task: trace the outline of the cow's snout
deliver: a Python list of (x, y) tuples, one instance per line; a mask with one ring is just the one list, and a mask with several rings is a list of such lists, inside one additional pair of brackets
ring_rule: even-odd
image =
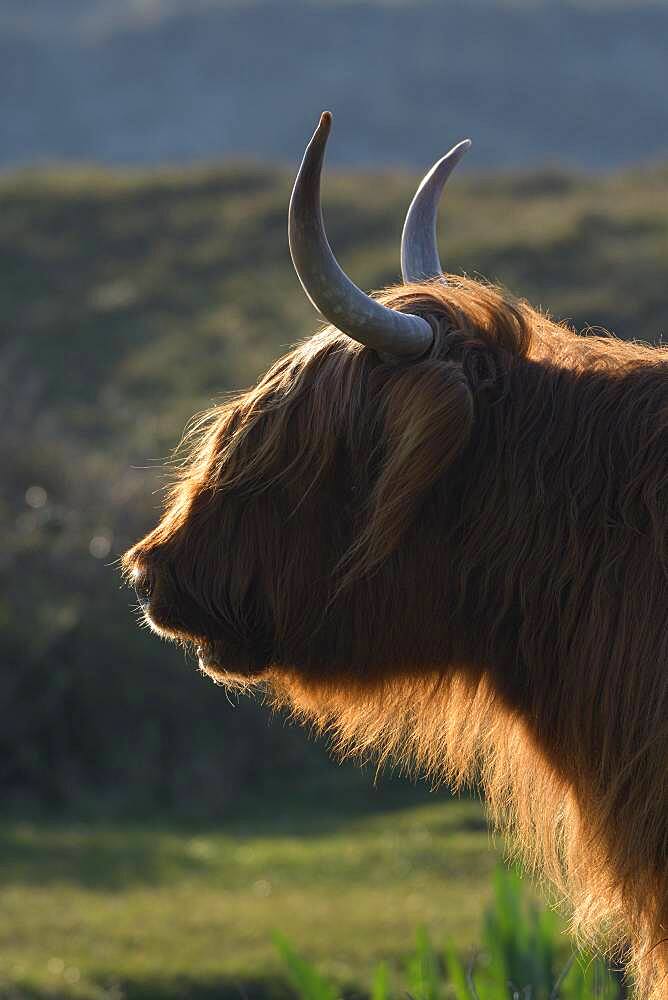
[(147, 566), (137, 566), (136, 564), (131, 573), (131, 582), (137, 596), (138, 601), (142, 609), (146, 610), (149, 605), (154, 588), (154, 575)]
[(165, 636), (190, 639), (201, 636), (204, 630), (200, 610), (192, 599), (186, 598), (177, 584), (178, 574), (173, 564), (167, 560), (165, 553), (152, 550), (141, 550), (137, 547), (126, 556), (128, 584), (134, 588), (138, 604), (146, 621), (154, 631)]

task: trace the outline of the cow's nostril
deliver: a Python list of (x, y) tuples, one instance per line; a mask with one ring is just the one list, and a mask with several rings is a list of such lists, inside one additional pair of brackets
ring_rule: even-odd
[(152, 577), (146, 569), (136, 567), (132, 573), (132, 583), (139, 602), (142, 608), (146, 608), (149, 604), (153, 586)]

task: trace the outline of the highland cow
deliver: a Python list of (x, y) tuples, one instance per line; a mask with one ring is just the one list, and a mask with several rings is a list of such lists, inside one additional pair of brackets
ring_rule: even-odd
[(510, 835), (531, 867), (549, 878), (572, 904), (573, 925), (586, 939), (623, 953), (640, 998), (664, 998), (668, 987), (668, 350), (601, 336), (582, 337), (490, 284), (443, 274), (436, 249), (435, 214), (443, 183), (468, 144), (460, 144), (427, 174), (409, 210), (402, 241), (403, 284), (370, 298), (339, 269), (325, 236), (319, 201), (320, 172), (331, 118), (324, 114), (300, 168), (289, 209), (292, 258), (305, 290), (330, 325), (276, 362), (257, 386), (216, 408), (201, 422), (159, 525), (125, 555), (125, 565), (156, 632), (196, 646), (201, 668), (224, 685), (269, 687), (277, 701), (333, 733), (339, 748), (412, 762), (434, 777), (482, 786), (493, 819)]

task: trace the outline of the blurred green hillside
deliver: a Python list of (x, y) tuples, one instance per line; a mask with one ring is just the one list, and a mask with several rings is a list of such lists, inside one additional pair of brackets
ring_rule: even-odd
[[(306, 750), (304, 738), (248, 703), (233, 707), (176, 652), (137, 628), (113, 560), (157, 518), (163, 465), (189, 417), (231, 389), (248, 384), (289, 344), (313, 330), (319, 322), (290, 268), (285, 220), (291, 179), (286, 172), (239, 164), (221, 169), (137, 173), (90, 170), (16, 173), (0, 177), (0, 301), (1, 327), (0, 462), (1, 584), (0, 783), (11, 798), (60, 806), (93, 801), (107, 810), (156, 807), (223, 812), (244, 787), (263, 788), (269, 773), (307, 760), (322, 768), (320, 751)], [(447, 268), (495, 279), (578, 326), (601, 325), (626, 338), (658, 339), (665, 330), (668, 263), (668, 166), (659, 166), (601, 178), (552, 171), (453, 180), (441, 223), (442, 257)], [(397, 281), (400, 229), (416, 180), (407, 174), (329, 175), (325, 187), (325, 213), (331, 240), (344, 267), (366, 289)]]

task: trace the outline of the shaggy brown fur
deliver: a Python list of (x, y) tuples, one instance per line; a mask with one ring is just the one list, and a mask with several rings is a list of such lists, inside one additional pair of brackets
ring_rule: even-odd
[(640, 998), (664, 998), (668, 983), (668, 350), (599, 337), (581, 337), (494, 288), (452, 276), (448, 282), (397, 287), (380, 296), (389, 306), (428, 317), (437, 335), (429, 355), (414, 363), (388, 364), (330, 327), (299, 346), (274, 366), (257, 387), (217, 408), (201, 423), (161, 524), (125, 556), (126, 568), (152, 587), (148, 614), (158, 631), (199, 644), (202, 667), (225, 684), (267, 680), (278, 700), (334, 734), (339, 748), (411, 761), (437, 778), (482, 784), (494, 820), (511, 833), (523, 856), (572, 902), (575, 927), (584, 937), (627, 952)]

